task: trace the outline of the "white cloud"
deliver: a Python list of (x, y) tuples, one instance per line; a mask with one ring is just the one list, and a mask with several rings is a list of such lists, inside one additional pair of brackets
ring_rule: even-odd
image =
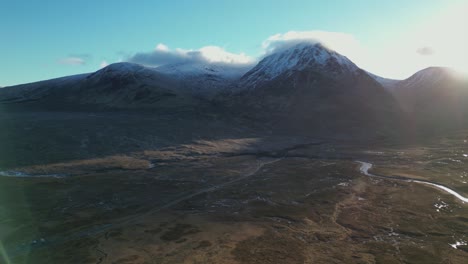
[(200, 51), (202, 57), (203, 57), (210, 62), (217, 62), (233, 64), (246, 64), (250, 63), (254, 61), (254, 59), (242, 53), (237, 54), (228, 52), (226, 51), (222, 48), (215, 46), (207, 46), (200, 49), (199, 48), (199, 53)]
[(353, 35), (345, 33), (338, 32), (316, 31), (290, 31), (285, 33), (273, 35), (269, 37), (262, 43), (262, 47), (266, 55), (273, 52), (286, 48), (287, 48), (300, 42), (322, 43), (321, 44), (346, 56), (354, 56), (357, 52), (362, 52), (362, 48), (358, 40)]
[(65, 58), (60, 59), (57, 61), (59, 64), (68, 65), (84, 65), (86, 63), (84, 59), (77, 57), (67, 57)]
[(177, 48), (173, 50), (169, 49), (165, 44), (159, 43), (153, 51), (149, 52), (144, 52), (138, 53), (130, 57), (127, 61), (152, 66), (158, 66), (167, 64), (186, 63), (197, 63), (201, 62), (208, 63), (218, 63), (240, 65), (252, 64), (256, 60), (243, 53), (231, 53), (220, 47), (216, 46), (207, 46), (194, 50), (188, 50)]

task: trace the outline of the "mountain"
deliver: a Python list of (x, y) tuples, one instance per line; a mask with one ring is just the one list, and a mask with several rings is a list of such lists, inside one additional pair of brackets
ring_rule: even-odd
[(210, 111), (219, 115), (232, 115), (270, 126), (272, 130), (308, 134), (335, 135), (376, 134), (385, 135), (394, 131), (399, 124), (399, 113), (398, 105), (391, 94), (369, 75), (344, 56), (318, 43), (300, 43), (290, 47), (276, 51), (263, 58), (255, 67), (251, 68), (212, 63), (189, 63), (166, 65), (155, 68), (129, 63), (115, 63), (93, 73), (5, 88), (0, 91), (0, 104), (17, 106), (30, 105), (50, 109), (72, 110), (81, 109), (151, 109), (158, 111), (182, 112), (186, 110), (198, 112)]
[(208, 100), (217, 94), (228, 89), (249, 69), (244, 66), (232, 66), (220, 63), (216, 64), (190, 63), (165, 65), (157, 68), (144, 66), (132, 63), (123, 62), (110, 65), (93, 73), (67, 77), (4, 88), (0, 93), (0, 104), (23, 104), (45, 106), (50, 109), (75, 108), (114, 108), (118, 109), (139, 108), (195, 108), (209, 105)]
[(468, 81), (449, 68), (437, 67), (431, 67), (420, 71), (405, 80), (399, 81), (390, 89), (391, 92), (398, 101), (415, 130), (430, 133), (436, 133), (443, 130), (464, 127), (468, 125)]
[(7, 87), (3, 87), (0, 93), (0, 103), (5, 104), (11, 104), (28, 103), (32, 102), (39, 101), (44, 98), (51, 94), (54, 90), (58, 90), (64, 87), (69, 87), (74, 85), (84, 79), (89, 75), (87, 74), (81, 74), (77, 75), (64, 77), (32, 83), (13, 86)]
[(61, 97), (67, 101), (90, 105), (102, 105), (107, 107), (120, 108), (144, 108), (156, 106), (159, 107), (178, 107), (184, 105), (193, 103), (190, 95), (179, 89), (176, 81), (168, 76), (155, 70), (154, 68), (145, 67), (137, 64), (127, 63), (116, 63), (108, 66), (88, 76), (74, 87), (67, 89), (67, 93)]
[(232, 65), (224, 63), (203, 63), (200, 62), (196, 63), (184, 63), (164, 65), (155, 69), (158, 71), (168, 75), (177, 80), (181, 88), (182, 89), (190, 91), (193, 95), (205, 98), (210, 98), (233, 87), (238, 79), (249, 70), (252, 66), (248, 64), (246, 65)]
[(320, 44), (300, 43), (288, 49), (278, 51), (264, 58), (251, 70), (244, 75), (239, 82), (238, 93), (234, 95), (239, 105), (237, 108), (249, 111), (260, 118), (273, 119), (271, 122), (286, 129), (293, 129), (299, 132), (309, 133), (314, 132), (326, 134), (378, 133), (384, 134), (394, 131), (399, 124), (398, 118), (400, 113), (396, 102), (392, 95), (370, 76), (347, 58)]
[(331, 77), (341, 78), (350, 75), (356, 74), (359, 69), (347, 58), (325, 47), (319, 43), (314, 44), (308, 43), (299, 43), (293, 47), (273, 53), (263, 59), (252, 69), (241, 78), (240, 86), (252, 88), (260, 86), (264, 83), (275, 79), (281, 75), (290, 75), (295, 72), (305, 71), (312, 68), (315, 71), (319, 71), (324, 75)]
[(144, 66), (132, 63), (123, 62), (110, 65), (93, 73), (65, 77), (33, 83), (2, 88), (0, 95), (0, 103), (6, 105), (36, 106), (49, 109), (74, 109), (117, 108), (121, 109), (136, 108), (164, 108), (197, 107), (208, 105), (206, 101), (218, 93), (231, 87), (244, 73), (248, 71), (250, 66), (233, 66), (221, 63), (186, 63), (165, 65), (157, 68)]
[(94, 73), (5, 88), (0, 91), (0, 103), (12, 105), (31, 105), (48, 109), (68, 110), (111, 109), (149, 109), (174, 112), (184, 111), (207, 112), (219, 115), (231, 115), (248, 119), (263, 125), (268, 124), (274, 131), (286, 131), (295, 133), (331, 135), (378, 134), (382, 135), (392, 133), (400, 126), (398, 105), (392, 95), (368, 74), (344, 56), (318, 43), (300, 43), (291, 47), (278, 50), (265, 57), (253, 68), (216, 64), (190, 63), (169, 65), (153, 68), (130, 63), (118, 63), (110, 65)]

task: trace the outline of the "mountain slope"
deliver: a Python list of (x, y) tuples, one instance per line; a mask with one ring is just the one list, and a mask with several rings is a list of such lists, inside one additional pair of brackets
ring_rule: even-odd
[(289, 49), (280, 51), (264, 58), (259, 64), (241, 78), (239, 91), (235, 96), (239, 105), (247, 105), (243, 109), (263, 118), (269, 119), (273, 118), (275, 126), (290, 130), (307, 133), (336, 134), (386, 134), (395, 130), (399, 125), (399, 110), (396, 101), (384, 88), (364, 71), (359, 68), (347, 58), (319, 44), (301, 43)]
[(214, 96), (234, 86), (235, 82), (248, 70), (247, 66), (230, 66), (226, 64), (213, 64), (191, 63), (164, 66), (153, 68), (131, 63), (115, 63), (93, 73), (60, 78), (51, 80), (5, 88), (0, 91), (0, 104), (32, 104), (46, 106), (50, 108), (80, 108), (84, 107), (113, 108), (184, 108), (203, 107), (209, 104), (207, 101)]
[(0, 103), (7, 104), (30, 104), (51, 109), (60, 109), (113, 108), (180, 108), (196, 106), (202, 101), (192, 96), (189, 91), (182, 90), (177, 80), (170, 76), (154, 69), (131, 63), (114, 63), (94, 73), (62, 78), (35, 83), (5, 88), (0, 91)]
[(432, 133), (434, 133), (440, 130), (458, 128), (468, 125), (468, 81), (460, 77), (452, 69), (437, 67), (430, 67), (416, 73), (407, 79), (397, 83), (391, 91), (402, 107), (411, 121), (415, 129)]
[(6, 104), (23, 103), (37, 101), (43, 98), (48, 96), (53, 90), (59, 89), (63, 87), (71, 86), (80, 81), (86, 78), (89, 74), (81, 74), (77, 75), (64, 77), (48, 80), (32, 83), (14, 86), (6, 87), (2, 88), (0, 92), (0, 103)]

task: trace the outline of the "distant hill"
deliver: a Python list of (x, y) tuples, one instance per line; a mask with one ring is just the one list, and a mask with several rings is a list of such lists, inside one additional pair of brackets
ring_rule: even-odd
[(393, 82), (391, 86), (387, 86), (388, 90), (392, 93), (399, 103), (409, 121), (412, 128), (420, 132), (432, 134), (442, 132), (448, 129), (454, 129), (463, 128), (468, 125), (468, 80), (449, 68), (437, 67), (431, 67), (420, 71), (405, 80)]

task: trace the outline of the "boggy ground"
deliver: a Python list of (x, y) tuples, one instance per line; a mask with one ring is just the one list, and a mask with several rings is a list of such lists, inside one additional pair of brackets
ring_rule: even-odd
[(36, 177), (0, 177), (0, 263), (273, 263), (465, 263), (468, 258), (468, 246), (452, 247), (456, 243), (463, 244), (468, 241), (468, 205), (441, 191), (421, 184), (385, 179), (370, 178), (360, 173), (356, 159), (375, 164), (373, 172), (386, 175), (399, 175), (436, 181), (451, 187), (466, 196), (467, 190), (464, 181), (467, 160), (463, 133), (424, 143), (400, 145), (369, 145), (305, 138), (251, 137), (196, 141), (189, 143), (142, 150), (138, 148), (123, 154), (45, 162), (39, 161), (8, 168), (9, 172), (19, 172)]
[[(185, 160), (178, 157), (178, 162), (162, 162), (151, 168), (137, 168), (56, 178), (2, 178), (2, 240), (10, 263), (464, 263), (468, 255), (466, 247), (453, 248), (449, 244), (468, 240), (468, 206), (461, 204), (449, 195), (432, 188), (418, 184), (368, 178), (360, 174), (356, 163), (351, 160), (298, 157), (262, 157), (251, 155), (240, 155), (231, 157), (202, 157)], [(311, 152), (318, 148), (322, 154), (336, 154), (339, 149), (331, 146), (311, 146), (301, 152)], [(356, 158), (368, 158), (366, 151), (356, 151)], [(246, 177), (218, 188), (212, 188), (240, 177)], [(443, 202), (446, 206), (436, 207)]]

